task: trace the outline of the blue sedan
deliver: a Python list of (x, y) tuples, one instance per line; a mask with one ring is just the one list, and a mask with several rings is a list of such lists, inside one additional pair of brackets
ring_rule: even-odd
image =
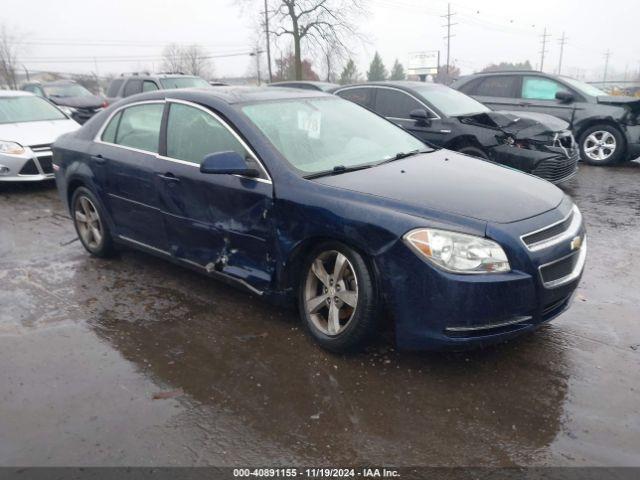
[(117, 246), (134, 247), (239, 286), (276, 302), (296, 301), (302, 322), (315, 341), (331, 351), (346, 351), (363, 345), (382, 328), (381, 322), (393, 321), (398, 345), (405, 348), (458, 348), (501, 341), (532, 330), (567, 310), (582, 273), (586, 255), (585, 231), (580, 211), (563, 192), (548, 182), (516, 171), (446, 150), (432, 150), (406, 131), (360, 106), (332, 95), (303, 90), (221, 87), (214, 90), (161, 91), (129, 97), (95, 116), (81, 129), (60, 138), (53, 147), (57, 188), (69, 209), (82, 244), (92, 256), (109, 256)]

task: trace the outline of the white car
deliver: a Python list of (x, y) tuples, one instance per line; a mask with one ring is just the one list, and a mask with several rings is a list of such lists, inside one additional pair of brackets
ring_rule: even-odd
[(52, 159), (51, 144), (61, 135), (77, 129), (81, 126), (48, 101), (30, 93), (21, 91), (0, 90), (0, 181), (41, 181), (54, 178)]

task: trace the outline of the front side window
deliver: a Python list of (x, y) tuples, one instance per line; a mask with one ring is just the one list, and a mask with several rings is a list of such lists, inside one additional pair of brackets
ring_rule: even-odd
[(513, 98), (517, 95), (516, 91), (517, 87), (518, 77), (513, 75), (499, 75), (497, 76), (492, 76), (482, 79), (473, 92), (474, 95), (491, 97), (508, 98)]
[(386, 117), (390, 117), (406, 119), (410, 119), (410, 111), (417, 109), (425, 109), (425, 107), (419, 102), (405, 93), (398, 91), (381, 88), (377, 91), (375, 112)]
[(246, 150), (233, 134), (221, 123), (208, 113), (198, 108), (176, 103), (171, 103), (168, 117), (167, 130), (167, 156), (173, 158), (191, 162), (199, 165), (207, 154), (229, 151), (234, 151), (246, 158), (247, 154)]
[(153, 104), (147, 104), (131, 106), (123, 110), (119, 122), (115, 139), (116, 144), (150, 152), (158, 153), (159, 137), (164, 103), (155, 103)]
[(249, 119), (268, 139), (290, 165), (303, 174), (309, 174), (329, 171), (338, 166), (347, 168), (375, 164), (394, 157), (399, 153), (426, 149), (426, 145), (401, 128), (373, 113), (351, 102), (335, 97), (323, 97), (319, 98), (294, 99), (242, 105), (241, 110)]
[(375, 92), (373, 88), (351, 88), (335, 93), (340, 97), (358, 104), (370, 109), (373, 109), (373, 98)]
[(56, 120), (66, 120), (67, 118), (62, 112), (46, 100), (39, 97), (25, 94), (25, 95), (16, 96), (0, 97), (0, 124)]
[(522, 89), (522, 99), (545, 100), (555, 100), (556, 92), (562, 92), (571, 93), (564, 86), (553, 80), (547, 78), (532, 76), (525, 76), (523, 80)]
[(151, 81), (144, 81), (142, 87), (142, 91), (145, 92), (154, 91), (159, 90), (159, 89), (155, 82)]

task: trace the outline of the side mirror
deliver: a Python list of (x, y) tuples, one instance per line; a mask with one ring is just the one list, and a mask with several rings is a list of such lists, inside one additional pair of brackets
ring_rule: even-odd
[(259, 176), (258, 170), (254, 168), (250, 168), (247, 164), (246, 160), (238, 153), (234, 151), (226, 151), (222, 152), (214, 153), (205, 156), (200, 166), (200, 172), (206, 174), (218, 174), (241, 175), (249, 177), (255, 177)]
[(415, 120), (417, 124), (422, 125), (426, 125), (430, 124), (432, 116), (427, 110), (423, 109), (415, 109), (410, 112), (410, 117)]
[(568, 92), (562, 91), (557, 91), (554, 97), (562, 103), (570, 103), (574, 101), (574, 95)]

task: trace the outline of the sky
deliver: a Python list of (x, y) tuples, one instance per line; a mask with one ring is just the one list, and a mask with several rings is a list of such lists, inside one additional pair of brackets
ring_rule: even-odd
[[(255, 70), (255, 60), (247, 55), (262, 37), (258, 13), (259, 0), (250, 0), (63, 0), (2, 0), (0, 23), (22, 39), (21, 63), (31, 71), (43, 70), (102, 74), (161, 69), (161, 51), (167, 43), (200, 44), (213, 57), (215, 77), (244, 76)], [(491, 63), (529, 60), (535, 68), (540, 66), (541, 37), (546, 26), (549, 35), (544, 70), (550, 73), (557, 73), (560, 48), (559, 41), (564, 31), (567, 39), (564, 49), (562, 73), (591, 80), (602, 80), (605, 62), (605, 52), (610, 51), (608, 79), (636, 76), (640, 68), (640, 42), (637, 34), (640, 3), (636, 0), (613, 0), (604, 4), (601, 0), (510, 0), (458, 0), (451, 3), (452, 19), (451, 60), (465, 73), (471, 73)], [(363, 0), (370, 14), (354, 20), (365, 40), (351, 39), (350, 44), (360, 72), (364, 74), (375, 51), (379, 51), (388, 69), (396, 58), (406, 66), (410, 52), (440, 50), (443, 64), (446, 56), (445, 28), (447, 0)], [(283, 44), (274, 48), (276, 55), (287, 46)]]

